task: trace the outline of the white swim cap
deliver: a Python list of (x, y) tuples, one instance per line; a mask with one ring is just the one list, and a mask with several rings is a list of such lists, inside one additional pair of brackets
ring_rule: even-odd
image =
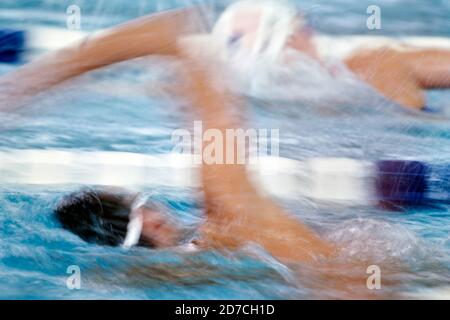
[[(289, 2), (282, 0), (242, 0), (230, 5), (220, 17), (213, 29), (213, 37), (218, 40), (222, 47), (223, 52), (226, 59), (232, 59), (234, 55), (245, 56), (250, 59), (261, 58), (273, 61), (278, 59), (289, 37), (295, 32), (296, 28), (302, 25), (303, 21), (295, 6)], [(250, 61), (242, 61), (243, 64)]]

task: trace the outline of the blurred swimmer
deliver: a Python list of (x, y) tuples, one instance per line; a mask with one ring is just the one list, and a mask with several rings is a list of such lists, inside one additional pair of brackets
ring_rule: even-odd
[[(251, 77), (250, 84), (255, 85), (255, 75), (263, 69), (269, 69), (275, 66), (283, 66), (296, 72), (297, 62), (302, 61), (301, 70), (304, 74), (297, 76), (306, 78), (305, 82), (312, 81), (322, 72), (326, 76), (320, 77), (314, 84), (321, 88), (313, 94), (325, 95), (344, 78), (339, 74), (348, 72), (352, 73), (389, 99), (403, 106), (416, 109), (423, 109), (425, 105), (424, 89), (450, 88), (450, 51), (435, 49), (421, 49), (397, 45), (372, 47), (355, 51), (341, 61), (335, 61), (320, 55), (312, 29), (293, 5), (284, 1), (271, 1), (243, 0), (235, 3), (228, 7), (219, 19), (213, 30), (213, 37), (219, 40), (223, 47), (223, 51), (231, 63), (240, 73), (241, 77)], [(270, 82), (267, 86), (262, 88), (259, 93), (270, 90), (277, 82)], [(270, 75), (270, 71), (266, 71), (268, 76), (280, 81), (275, 74)], [(338, 80), (326, 84), (326, 78)], [(290, 88), (295, 90), (295, 82)], [(298, 87), (298, 92), (306, 87)], [(285, 80), (280, 86), (287, 85)]]
[[(305, 95), (311, 98), (331, 102), (339, 100), (351, 90), (344, 82), (354, 80), (366, 84), (397, 104), (419, 110), (426, 108), (424, 89), (450, 88), (450, 51), (437, 49), (421, 49), (399, 45), (395, 46), (374, 47), (369, 43), (367, 48), (355, 51), (341, 61), (324, 56), (319, 52), (312, 28), (308, 26), (304, 17), (289, 1), (259, 0), (243, 0), (231, 4), (218, 19), (211, 33), (205, 33), (190, 42), (196, 42), (196, 55), (209, 56), (226, 63), (231, 72), (227, 85), (247, 96), (254, 94), (263, 98), (277, 97), (277, 87), (284, 96), (292, 94), (294, 100)], [(5, 96), (8, 103), (0, 106), (0, 110), (9, 110), (26, 103), (26, 99), (62, 81), (88, 71), (122, 61), (154, 54), (163, 55), (176, 55), (176, 43), (187, 35), (197, 33), (205, 27), (201, 26), (202, 16), (196, 9), (185, 9), (138, 19), (110, 30), (98, 36), (90, 37), (80, 45), (49, 55), (19, 70), (0, 80), (0, 94)], [(356, 92), (362, 91), (357, 87)]]
[[(174, 247), (182, 245), (189, 249), (215, 249), (235, 250), (249, 243), (256, 243), (264, 248), (275, 257), (285, 262), (313, 262), (332, 255), (335, 250), (334, 246), (316, 235), (313, 231), (285, 211), (274, 202), (260, 194), (253, 185), (244, 164), (211, 164), (203, 163), (201, 172), (205, 209), (205, 220), (198, 231), (198, 238), (188, 243), (179, 243), (184, 236), (165, 208), (137, 195), (128, 196), (101, 191), (84, 191), (67, 196), (57, 207), (56, 213), (63, 226), (78, 235), (85, 240), (101, 244), (129, 247), (136, 245), (141, 245), (157, 249)], [(226, 90), (214, 85), (221, 82), (221, 74), (217, 72), (217, 64), (210, 64), (180, 49), (179, 54), (185, 63), (186, 86), (183, 91), (190, 100), (195, 112), (203, 122), (204, 130), (212, 129), (218, 130), (225, 136), (226, 130), (241, 128), (240, 122), (233, 116), (233, 110), (242, 110), (242, 102), (237, 100)], [(237, 150), (239, 142), (233, 139), (233, 148)], [(225, 153), (228, 146), (223, 146)]]
[[(288, 6), (282, 6), (276, 12), (277, 3), (246, 1), (231, 7), (218, 22), (211, 38), (189, 35), (197, 31), (194, 21), (199, 20), (196, 9), (177, 10), (139, 19), (113, 29), (98, 36), (89, 38), (81, 44), (46, 56), (21, 68), (7, 76), (4, 81), (11, 86), (17, 103), (23, 97), (29, 97), (86, 72), (118, 62), (148, 55), (167, 55), (177, 58), (181, 62), (180, 78), (184, 79), (179, 91), (186, 99), (203, 122), (203, 130), (214, 129), (225, 135), (227, 129), (235, 129), (243, 127), (236, 115), (244, 111), (245, 101), (238, 99), (229, 85), (246, 65), (251, 66), (254, 59), (277, 64), (281, 59), (289, 64), (289, 60), (284, 54), (286, 47), (301, 51), (316, 59), (316, 54), (301, 26), (301, 18)], [(171, 248), (184, 245), (197, 249), (235, 250), (249, 243), (256, 243), (276, 258), (284, 262), (316, 264), (335, 256), (339, 251), (336, 245), (325, 240), (270, 199), (261, 194), (252, 183), (245, 166), (240, 164), (213, 164), (203, 163), (201, 171), (205, 210), (205, 220), (198, 230), (197, 237), (191, 241), (183, 242), (182, 230), (170, 217), (168, 210), (149, 201), (141, 200), (138, 196), (102, 191), (84, 191), (67, 196), (57, 207), (56, 214), (63, 227), (71, 231), (87, 241), (108, 245), (129, 247), (140, 245), (155, 248)], [(234, 16), (235, 8), (243, 15), (230, 31), (222, 28), (222, 22)], [(423, 53), (424, 57), (441, 55), (445, 66), (446, 53)], [(379, 68), (384, 71), (385, 64), (380, 57)], [(243, 57), (249, 57), (244, 63), (234, 64)], [(264, 29), (264, 33), (255, 32), (255, 28)], [(237, 141), (233, 141), (234, 149), (238, 148)], [(365, 280), (365, 268), (360, 270)], [(366, 281), (359, 282), (365, 289)], [(412, 104), (403, 103), (413, 107), (420, 107)], [(409, 79), (400, 78), (409, 83)], [(223, 146), (226, 153), (228, 146)]]

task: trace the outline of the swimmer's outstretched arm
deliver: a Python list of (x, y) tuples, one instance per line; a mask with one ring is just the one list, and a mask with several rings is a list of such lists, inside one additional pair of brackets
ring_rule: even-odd
[(5, 106), (0, 105), (0, 111), (8, 106), (8, 111), (26, 102), (25, 100), (62, 82), (80, 75), (86, 72), (119, 62), (149, 55), (177, 55), (176, 45), (178, 38), (184, 34), (193, 32), (200, 28), (198, 11), (197, 7), (189, 9), (182, 9), (164, 12), (143, 17), (105, 31), (98, 35), (92, 36), (77, 45), (55, 52), (50, 53), (14, 71), (0, 79), (0, 87), (3, 95), (8, 94), (1, 100), (10, 100)]
[(409, 50), (403, 51), (387, 48), (381, 48), (381, 49), (367, 50), (356, 52), (345, 60), (346, 65), (357, 75), (377, 89), (387, 97), (401, 105), (416, 109), (421, 109), (425, 106), (426, 98), (423, 90), (432, 89), (450, 88), (450, 51), (439, 49), (420, 49), (412, 48)]
[[(245, 165), (235, 164), (202, 164), (202, 180), (207, 216), (207, 220), (202, 229), (204, 238), (209, 246), (232, 249), (248, 242), (259, 244), (275, 257), (286, 262), (309, 262), (320, 256), (330, 256), (334, 250), (333, 246), (321, 239), (312, 231), (272, 201), (260, 195), (249, 180)], [(225, 136), (226, 129), (235, 129), (240, 128), (240, 124), (232, 114), (238, 110), (243, 110), (242, 102), (215, 86), (220, 84), (220, 72), (214, 67), (214, 79), (212, 71), (208, 70), (208, 66), (190, 61), (186, 63), (189, 75), (188, 80), (189, 85), (187, 92), (203, 123), (204, 129), (217, 129)], [(236, 140), (233, 146), (236, 150)]]
[(420, 86), (424, 89), (443, 89), (450, 88), (450, 50), (434, 49), (425, 49), (423, 50), (415, 50), (403, 53), (406, 62), (411, 69), (414, 75), (418, 80)]

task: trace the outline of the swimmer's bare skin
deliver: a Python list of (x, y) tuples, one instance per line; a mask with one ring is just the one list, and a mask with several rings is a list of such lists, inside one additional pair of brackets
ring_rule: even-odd
[[(387, 98), (405, 107), (421, 110), (425, 107), (425, 100), (424, 89), (439, 89), (450, 88), (450, 50), (434, 49), (422, 49), (410, 47), (404, 47), (402, 51), (389, 47), (357, 50), (350, 54), (343, 62), (354, 74), (372, 86)], [(287, 46), (304, 53), (312, 58), (320, 61), (320, 57), (317, 51), (311, 34), (299, 30), (289, 39)]]
[(0, 79), (0, 97), (8, 102), (0, 104), (0, 111), (12, 111), (28, 103), (35, 95), (61, 83), (84, 73), (119, 62), (150, 55), (176, 55), (177, 39), (185, 33), (190, 33), (197, 29), (197, 11), (193, 9), (181, 9), (147, 16), (134, 20), (106, 31), (98, 35), (86, 38), (82, 43), (71, 47), (47, 54), (36, 60), (8, 74)]
[[(329, 257), (333, 254), (334, 250), (333, 246), (320, 238), (312, 231), (278, 206), (275, 202), (260, 195), (250, 181), (246, 171), (245, 165), (235, 164), (202, 164), (202, 182), (206, 205), (207, 221), (201, 229), (203, 237), (209, 247), (234, 249), (246, 243), (251, 242), (259, 244), (275, 257), (286, 262), (311, 262), (320, 256)], [(207, 65), (195, 59), (187, 58), (188, 81), (189, 85), (187, 92), (203, 123), (205, 130), (211, 128), (220, 130), (225, 137), (225, 129), (237, 129), (241, 127), (235, 118), (230, 115), (230, 108), (238, 108), (242, 111), (242, 102), (225, 91), (216, 89), (211, 83), (218, 83), (220, 75), (212, 71), (213, 65)]]
[[(407, 47), (400, 51), (394, 48), (384, 47), (385, 48), (356, 50), (343, 60), (344, 64), (357, 76), (372, 86), (387, 98), (405, 107), (421, 110), (425, 107), (425, 97), (424, 90), (450, 88), (450, 50), (434, 49), (422, 49)], [(320, 61), (320, 57), (316, 50), (312, 36), (300, 30), (289, 39), (288, 46), (307, 54), (312, 58)]]
[(371, 85), (388, 98), (404, 106), (419, 110), (425, 106), (425, 99), (424, 90), (429, 89), (435, 89), (450, 88), (450, 51), (435, 49), (412, 49), (405, 51), (400, 51), (388, 48), (380, 48), (382, 49), (358, 51), (344, 61), (347, 66), (351, 70), (362, 79)]

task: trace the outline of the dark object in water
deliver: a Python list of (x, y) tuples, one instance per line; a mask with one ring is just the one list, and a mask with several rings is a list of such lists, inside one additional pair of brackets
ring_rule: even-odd
[(24, 31), (8, 29), (0, 29), (0, 62), (7, 63), (15, 63), (20, 61), (21, 55), (25, 49), (25, 45), (26, 37)]
[(377, 168), (376, 183), (376, 189), (379, 202), (383, 207), (402, 206), (410, 206), (423, 205), (427, 190), (427, 183), (429, 172), (428, 166), (421, 162), (415, 161), (409, 161), (389, 160), (387, 161), (378, 161), (376, 164)]

